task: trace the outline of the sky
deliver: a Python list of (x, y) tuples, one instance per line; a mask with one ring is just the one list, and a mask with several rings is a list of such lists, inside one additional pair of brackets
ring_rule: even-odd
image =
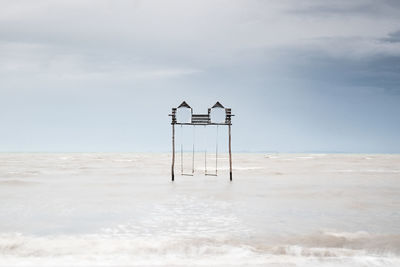
[(97, 0), (0, 0), (0, 152), (166, 152), (171, 150), (171, 129), (169, 113), (185, 99), (196, 113), (204, 113), (217, 101), (233, 109), (232, 146), (234, 151), (263, 152), (282, 152), (400, 153), (400, 0), (303, 0), (204, 0), (200, 1), (152, 0), (113, 1)]

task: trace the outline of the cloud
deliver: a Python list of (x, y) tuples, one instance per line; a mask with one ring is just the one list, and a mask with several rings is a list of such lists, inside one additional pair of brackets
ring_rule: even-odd
[(320, 84), (320, 90), (324, 91), (331, 90), (334, 88), (348, 90), (354, 90), (354, 94), (369, 92), (381, 94), (399, 95), (400, 93), (400, 61), (400, 55), (394, 56), (395, 55), (380, 54), (368, 57), (350, 57), (346, 58), (333, 56), (323, 52), (297, 50), (299, 51), (291, 51), (291, 59), (287, 61), (285, 65), (290, 73), (299, 79), (311, 81), (315, 84)]
[(397, 31), (389, 33), (387, 37), (380, 39), (384, 42), (393, 43), (400, 43), (400, 30)]
[[(142, 148), (151, 147), (151, 142), (146, 142), (149, 127), (155, 127), (157, 134), (169, 125), (165, 114), (183, 98), (202, 108), (218, 99), (239, 111), (235, 122), (240, 125), (237, 144), (243, 149), (256, 143), (248, 144), (250, 124), (256, 119), (266, 124), (258, 123), (257, 140), (264, 140), (266, 146), (277, 150), (288, 143), (278, 135), (286, 128), (285, 136), (289, 138), (293, 132), (293, 144), (299, 138), (307, 141), (303, 145), (312, 145), (312, 138), (324, 140), (324, 135), (319, 136), (307, 130), (324, 121), (322, 105), (331, 107), (328, 118), (334, 122), (332, 127), (345, 125), (359, 134), (344, 116), (335, 115), (335, 108), (346, 102), (346, 112), (358, 111), (358, 118), (364, 123), (362, 116), (372, 108), (384, 110), (376, 113), (392, 120), (399, 115), (398, 105), (400, 53), (398, 27), (400, 20), (398, 1), (357, 0), (353, 1), (281, 0), (262, 1), (256, 0), (214, 0), (194, 1), (172, 0), (163, 1), (53, 0), (0, 0), (0, 117), (7, 132), (0, 136), (0, 147), (18, 148), (18, 144), (29, 143), (29, 133), (35, 133), (44, 146), (50, 137), (41, 127), (48, 130), (57, 124), (58, 144), (64, 144), (63, 137), (74, 143), (63, 131), (70, 133), (75, 128), (83, 129), (82, 135), (89, 141), (96, 129), (122, 136), (118, 129), (126, 129), (124, 140), (134, 140), (130, 149), (134, 150), (134, 144)], [(139, 116), (140, 110), (150, 100), (157, 106), (145, 116)], [(126, 121), (126, 117), (144, 124), (143, 128), (137, 129)], [(269, 127), (278, 129), (275, 138), (265, 138), (264, 133), (272, 134)], [(392, 133), (394, 125), (380, 128)], [(13, 139), (14, 132), (19, 132), (22, 139)], [(366, 124), (361, 129), (375, 131)], [(356, 103), (361, 98), (366, 101), (363, 105)], [(380, 125), (377, 118), (372, 124)], [(303, 137), (296, 134), (304, 130)], [(125, 143), (116, 146), (125, 148)], [(374, 106), (377, 98), (380, 102)]]
[(372, 17), (396, 17), (399, 13), (400, 5), (398, 1), (394, 0), (384, 0), (380, 1), (368, 0), (359, 0), (347, 1), (345, 0), (329, 1), (309, 0), (307, 1), (302, 1), (293, 7), (289, 7), (288, 11), (294, 14), (313, 16), (330, 16), (347, 17), (351, 16)]
[[(56, 81), (90, 80), (131, 81), (140, 79), (181, 78), (200, 73), (205, 74), (217, 69), (229, 69), (233, 66), (259, 63), (273, 65), (286, 60), (284, 51), (308, 51), (309, 55), (324, 53), (330, 58), (355, 59), (396, 56), (400, 55), (400, 48), (397, 44), (398, 33), (394, 27), (399, 20), (399, 4), (395, 1), (316, 1), (312, 0), (304, 1), (229, 1), (225, 0), (189, 2), (176, 0), (164, 1), (108, 1), (104, 0), (64, 1), (9, 1), (1, 0), (2, 8), (0, 12), (0, 75), (7, 77), (2, 81), (11, 87), (16, 84), (22, 85), (23, 80), (32, 80), (24, 85), (34, 87), (36, 81), (46, 79)], [(356, 14), (345, 19), (337, 16), (323, 16), (328, 13), (335, 14)], [(27, 79), (13, 80), (15, 74), (26, 75)], [(376, 14), (386, 14), (377, 21)], [(281, 58), (274, 57), (277, 51)], [(36, 87), (44, 86), (40, 82)], [(307, 13), (307, 18), (300, 14)]]

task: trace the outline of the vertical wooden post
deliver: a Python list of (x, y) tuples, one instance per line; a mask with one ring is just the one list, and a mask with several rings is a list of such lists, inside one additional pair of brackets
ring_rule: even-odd
[(171, 171), (172, 181), (174, 181), (174, 172), (175, 156), (175, 128), (173, 123), (172, 126), (172, 162)]
[(230, 173), (230, 181), (232, 181), (232, 160), (231, 145), (231, 124), (228, 125), (229, 129), (229, 157)]

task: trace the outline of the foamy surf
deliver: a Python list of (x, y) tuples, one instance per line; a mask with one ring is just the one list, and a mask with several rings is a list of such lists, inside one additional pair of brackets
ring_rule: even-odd
[[(191, 177), (177, 175), (174, 184), (169, 181), (170, 158), (168, 154), (87, 154), (0, 154), (0, 161), (8, 164), (0, 164), (0, 266), (328, 266), (400, 266), (400, 187), (397, 164), (400, 159), (397, 155), (370, 155), (367, 161), (364, 155), (274, 155), (234, 154), (234, 181), (229, 183), (229, 175), (225, 156), (221, 159), (218, 177), (204, 176), (201, 158), (196, 157), (195, 175)], [(345, 172), (341, 170), (357, 170), (353, 172)]]
[(85, 235), (37, 237), (18, 234), (3, 234), (0, 238), (0, 266), (187, 266), (191, 265), (208, 266), (226, 266), (230, 265), (239, 266), (399, 266), (400, 258), (390, 253), (369, 253), (362, 249), (355, 249), (332, 247), (304, 247), (297, 245), (265, 245), (247, 240), (221, 238), (171, 238), (166, 236), (158, 238), (154, 237), (148, 238), (127, 236)]

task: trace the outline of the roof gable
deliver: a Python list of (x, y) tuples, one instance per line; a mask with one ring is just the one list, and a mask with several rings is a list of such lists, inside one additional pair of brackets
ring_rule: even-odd
[(185, 107), (186, 108), (192, 108), (185, 102), (187, 101), (183, 101), (178, 107), (179, 108)]
[(214, 108), (224, 108), (224, 106), (218, 101), (211, 107)]

